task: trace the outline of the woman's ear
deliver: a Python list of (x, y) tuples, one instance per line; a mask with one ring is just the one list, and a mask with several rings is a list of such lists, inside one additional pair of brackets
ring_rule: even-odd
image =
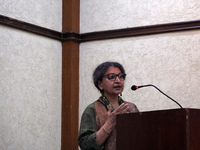
[(100, 81), (98, 81), (98, 86), (100, 90), (103, 90), (102, 82)]

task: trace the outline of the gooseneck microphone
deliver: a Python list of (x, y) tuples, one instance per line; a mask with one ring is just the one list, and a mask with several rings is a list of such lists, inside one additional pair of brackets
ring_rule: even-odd
[(181, 107), (179, 108), (183, 108), (179, 103), (170, 97), (159, 89), (154, 85), (151, 84), (139, 86), (134, 85), (130, 88), (134, 91), (140, 88), (151, 86), (153, 86), (155, 88), (164, 95), (173, 101)]

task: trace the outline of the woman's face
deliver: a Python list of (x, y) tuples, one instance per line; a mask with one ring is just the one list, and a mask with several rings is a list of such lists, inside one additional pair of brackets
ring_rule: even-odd
[[(104, 95), (107, 96), (117, 96), (122, 93), (122, 92), (124, 88), (124, 86), (123, 73), (121, 77), (121, 72), (119, 68), (111, 66), (110, 66), (104, 75), (103, 79), (102, 77), (102, 82), (99, 81), (99, 85), (98, 83), (100, 89), (104, 91)], [(113, 80), (113, 75), (115, 76), (115, 75), (119, 75), (120, 76), (116, 76)]]

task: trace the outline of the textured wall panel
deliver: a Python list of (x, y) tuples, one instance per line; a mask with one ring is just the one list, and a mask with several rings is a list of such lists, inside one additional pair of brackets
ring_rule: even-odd
[(16, 0), (1, 0), (0, 3), (0, 14), (9, 17), (17, 19), (21, 21), (27, 22), (33, 24), (47, 28), (58, 31), (62, 31), (62, 0)]
[(0, 26), (0, 33), (1, 37), (0, 44), (0, 103), (0, 150), (59, 150), (61, 142), (61, 43), (57, 41), (26, 33), (17, 31), (13, 29), (2, 26)]
[(81, 33), (96, 31), (116, 29), (123, 28), (150, 25), (184, 21), (193, 20), (199, 20), (200, 6), (200, 1), (196, 0), (175, 0), (177, 1), (171, 0), (166, 1), (164, 0), (125, 0), (127, 1), (121, 0), (100, 0), (96, 1), (82, 0), (81, 3), (81, 7), (80, 20), (81, 24), (80, 29)]

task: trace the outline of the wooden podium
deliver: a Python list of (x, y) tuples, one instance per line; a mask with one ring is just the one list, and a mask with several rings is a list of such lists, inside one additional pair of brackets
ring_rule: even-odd
[(200, 109), (189, 109), (183, 108), (185, 109), (176, 109), (156, 111), (145, 112), (124, 114), (120, 115), (117, 115), (117, 140), (117, 150), (200, 150)]

